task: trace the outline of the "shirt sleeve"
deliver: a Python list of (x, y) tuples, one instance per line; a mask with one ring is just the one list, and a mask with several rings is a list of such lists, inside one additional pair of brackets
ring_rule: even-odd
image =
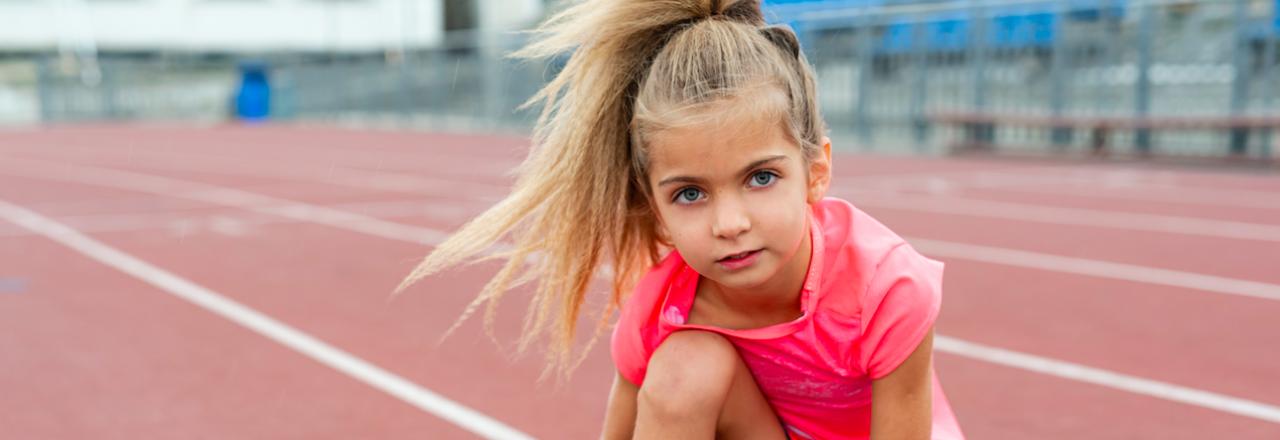
[(940, 311), (943, 263), (926, 258), (905, 243), (892, 249), (878, 265), (864, 293), (862, 304), (862, 321), (863, 329), (857, 362), (872, 379), (879, 379), (891, 373), (913, 352), (932, 327)]
[(621, 376), (637, 386), (642, 385), (648, 362), (657, 345), (652, 342), (656, 339), (658, 328), (656, 311), (665, 289), (667, 280), (679, 261), (673, 255), (669, 255), (658, 265), (645, 274), (620, 310), (619, 317), (612, 332), (610, 342), (611, 357), (617, 370)]
[(634, 312), (625, 308), (625, 305), (620, 317), (613, 330), (610, 343), (612, 359), (617, 370), (622, 377), (637, 386), (642, 384), (649, 357), (649, 353), (645, 350), (641, 330), (641, 323)]

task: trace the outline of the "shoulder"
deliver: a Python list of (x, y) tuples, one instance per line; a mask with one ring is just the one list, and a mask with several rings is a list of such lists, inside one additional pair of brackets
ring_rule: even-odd
[(814, 207), (814, 218), (822, 229), (825, 246), (824, 256), (823, 303), (825, 309), (848, 318), (849, 325), (856, 326), (857, 342), (849, 360), (873, 379), (884, 377), (897, 368), (925, 338), (939, 314), (941, 304), (943, 264), (921, 255), (900, 236), (878, 221), (847, 202), (837, 199), (825, 199)]
[(867, 296), (881, 286), (875, 285), (893, 272), (904, 268), (902, 259), (923, 258), (914, 252), (903, 238), (874, 218), (845, 200), (829, 197), (813, 205), (815, 227), (821, 228), (823, 244), (823, 301), (828, 307), (848, 316), (855, 317), (859, 315)]
[(859, 261), (871, 264), (887, 256), (897, 247), (906, 243), (904, 239), (873, 217), (843, 199), (828, 197), (814, 205), (813, 210), (816, 221), (822, 229), (827, 252), (851, 252), (860, 255)]
[(659, 341), (659, 309), (671, 280), (684, 262), (677, 252), (673, 251), (660, 262), (647, 271), (623, 305), (611, 336), (611, 353), (615, 366), (623, 377), (637, 385), (642, 383), (646, 366)]

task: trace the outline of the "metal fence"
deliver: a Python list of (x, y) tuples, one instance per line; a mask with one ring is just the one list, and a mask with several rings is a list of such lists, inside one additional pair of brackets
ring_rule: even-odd
[[(1205, 117), (1278, 114), (1277, 22), (1275, 0), (1129, 1), (980, 1), (871, 7), (820, 12), (772, 11), (771, 18), (795, 27), (818, 76), (821, 103), (838, 144), (873, 150), (940, 151), (957, 135), (930, 115), (954, 111), (1071, 116), (1157, 117), (1170, 116)], [(438, 124), (486, 129), (527, 129), (537, 112), (514, 109), (552, 76), (563, 59), (531, 63), (501, 57), (521, 44), (520, 35), (454, 34), (441, 48), (362, 55), (271, 57), (272, 117), (279, 119), (364, 119), (416, 125)], [(0, 120), (56, 122), (94, 120), (167, 119), (229, 119), (238, 82), (235, 60), (171, 56), (141, 59), (100, 58), (89, 64), (81, 59), (49, 56), (0, 63)], [(1112, 142), (1118, 147), (1149, 148), (1163, 154), (1224, 155), (1238, 142), (1221, 130), (1115, 132)], [(1086, 136), (1000, 125), (991, 133), (1009, 149), (1086, 149)], [(1272, 139), (1253, 135), (1238, 154), (1269, 157)]]
[[(1149, 117), (1212, 117), (1277, 113), (1274, 97), (1277, 82), (1274, 3), (1230, 1), (1184, 3), (1130, 2), (1124, 7), (1095, 3), (1091, 9), (1067, 2), (972, 3), (966, 10), (925, 7), (856, 11), (847, 17), (826, 17), (843, 23), (828, 27), (801, 27), (819, 77), (827, 116), (834, 126), (850, 127), (861, 145), (873, 148), (884, 144), (911, 145), (923, 149), (941, 146), (948, 138), (927, 115), (945, 111), (1072, 116)], [(1116, 144), (1159, 149), (1164, 154), (1224, 154), (1229, 148), (1226, 132), (1188, 131), (1146, 133), (1117, 133)], [(1085, 136), (1055, 139), (1046, 131), (1007, 126), (994, 136), (1013, 141), (1001, 148), (1044, 148), (1055, 143), (1067, 148), (1085, 148)], [(1267, 155), (1266, 139), (1256, 138), (1246, 154)], [(967, 32), (941, 33), (946, 24), (968, 26)]]

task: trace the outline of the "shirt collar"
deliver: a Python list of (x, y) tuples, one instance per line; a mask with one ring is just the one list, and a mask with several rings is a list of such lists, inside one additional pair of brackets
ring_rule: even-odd
[(774, 338), (793, 333), (804, 327), (809, 321), (818, 299), (821, 286), (825, 249), (823, 229), (814, 213), (816, 206), (811, 205), (807, 215), (808, 226), (811, 242), (811, 255), (804, 281), (801, 286), (801, 316), (795, 320), (759, 328), (734, 330), (708, 326), (685, 324), (695, 296), (699, 274), (686, 263), (678, 252), (673, 250), (677, 259), (677, 272), (668, 286), (664, 296), (659, 315), (660, 325), (669, 327), (673, 330), (684, 329), (694, 329), (705, 330), (748, 339), (761, 339)]

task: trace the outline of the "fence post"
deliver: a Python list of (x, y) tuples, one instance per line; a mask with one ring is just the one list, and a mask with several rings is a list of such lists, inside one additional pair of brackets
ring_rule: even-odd
[(436, 114), (439, 109), (446, 107), (443, 102), (448, 95), (449, 79), (449, 73), (452, 69), (449, 57), (445, 56), (445, 47), (447, 43), (442, 42), (436, 46), (425, 49), (424, 54), (425, 63), (422, 68), (426, 75), (423, 102), (426, 114)]
[(397, 101), (399, 112), (403, 123), (408, 124), (412, 121), (414, 100), (416, 97), (416, 88), (412, 76), (413, 70), (411, 63), (415, 58), (411, 57), (411, 51), (402, 46), (399, 55), (399, 68), (397, 73), (399, 90), (400, 92)]
[[(987, 43), (988, 39), (988, 23), (992, 17), (988, 16), (984, 0), (973, 0), (973, 19), (974, 27), (973, 32), (970, 36), (970, 51), (973, 69), (972, 75), (973, 87), (972, 107), (974, 112), (981, 113), (985, 110), (987, 93), (986, 68), (988, 53)], [(969, 138), (976, 146), (990, 147), (995, 143), (994, 123), (988, 122), (968, 123)]]
[(42, 123), (50, 123), (54, 121), (53, 103), (54, 99), (53, 94), (54, 81), (48, 55), (43, 54), (38, 56), (36, 60), (37, 74), (37, 89), (40, 119)]
[(874, 39), (875, 33), (874, 20), (864, 15), (864, 18), (855, 30), (854, 34), (857, 49), (858, 69), (858, 75), (856, 87), (857, 95), (854, 117), (855, 128), (858, 134), (861, 145), (864, 149), (872, 147), (873, 130), (868, 113), (868, 106), (870, 98), (872, 67), (874, 60)]
[(496, 29), (484, 29), (482, 35), (478, 40), (482, 45), (479, 51), (482, 81), (483, 106), (481, 118), (489, 123), (490, 128), (502, 125), (503, 113), (503, 76), (502, 41)]
[[(1065, 28), (1064, 24), (1068, 11), (1065, 0), (1058, 0), (1055, 4), (1051, 51), (1050, 68), (1050, 100), (1051, 114), (1055, 120), (1064, 117), (1066, 103), (1066, 83), (1064, 79), (1064, 68), (1067, 62), (1067, 54)], [(1054, 125), (1051, 130), (1051, 141), (1054, 147), (1060, 149), (1064, 148), (1071, 142), (1072, 132), (1068, 126)]]
[[(1274, 100), (1274, 88), (1271, 83), (1275, 80), (1274, 71), (1276, 60), (1276, 41), (1280, 36), (1276, 29), (1280, 24), (1277, 20), (1277, 16), (1280, 12), (1276, 10), (1277, 6), (1273, 2), (1265, 19), (1266, 32), (1263, 33), (1264, 43), (1263, 42), (1262, 80), (1259, 84), (1260, 89), (1258, 93), (1261, 97), (1261, 107), (1266, 115), (1275, 117)], [(1272, 139), (1273, 131), (1271, 127), (1267, 127), (1262, 131), (1261, 148), (1261, 156), (1265, 159), (1270, 159), (1272, 154)]]
[[(1234, 0), (1233, 16), (1234, 30), (1232, 52), (1232, 64), (1234, 72), (1231, 89), (1230, 102), (1230, 114), (1232, 118), (1241, 116), (1247, 107), (1249, 74), (1250, 69), (1247, 58), (1246, 15), (1246, 0)], [(1229, 132), (1229, 152), (1233, 155), (1242, 155), (1246, 152), (1248, 141), (1248, 129), (1243, 127), (1231, 126)]]
[[(102, 102), (102, 108), (107, 120), (112, 120), (123, 119), (116, 98), (117, 93), (116, 80), (116, 74), (112, 69), (119, 68), (123, 63), (103, 63), (101, 59), (96, 59), (93, 66), (98, 69), (99, 73), (99, 86)], [(114, 68), (108, 65), (115, 64)]]
[(1151, 130), (1143, 125), (1143, 121), (1148, 117), (1150, 109), (1150, 72), (1152, 53), (1151, 49), (1153, 17), (1156, 7), (1146, 0), (1138, 2), (1140, 12), (1137, 47), (1137, 76), (1135, 84), (1135, 116), (1140, 122), (1135, 131), (1134, 146), (1139, 154), (1147, 154), (1151, 152)]
[(910, 112), (914, 137), (917, 151), (923, 150), (929, 129), (929, 122), (926, 117), (924, 109), (928, 94), (927, 72), (929, 68), (929, 43), (926, 37), (925, 28), (925, 22), (916, 20), (913, 24), (912, 39), (912, 45), (915, 49), (914, 59), (915, 73), (913, 80), (912, 95), (910, 103)]

